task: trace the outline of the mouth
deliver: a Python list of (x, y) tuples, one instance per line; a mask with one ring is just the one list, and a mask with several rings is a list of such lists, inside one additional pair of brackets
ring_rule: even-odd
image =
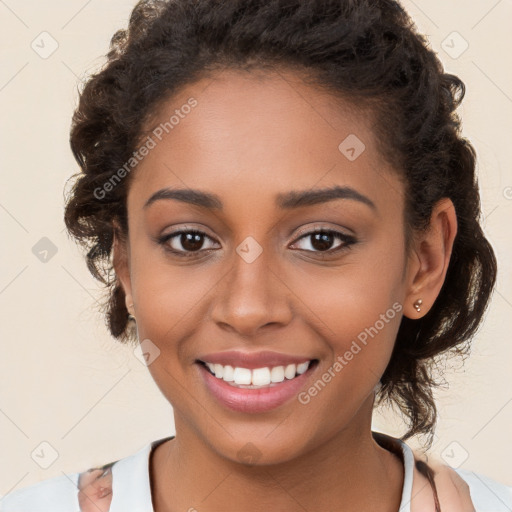
[(319, 363), (318, 359), (311, 359), (296, 363), (256, 368), (226, 365), (200, 360), (196, 360), (204, 383), (209, 393), (222, 405), (232, 410), (248, 413), (255, 413), (268, 411), (282, 405), (300, 392), (316, 369)]
[(273, 387), (286, 380), (291, 380), (303, 374), (318, 363), (318, 359), (312, 359), (298, 364), (292, 363), (285, 365), (270, 366), (252, 369), (240, 366), (234, 367), (230, 365), (225, 365), (197, 360), (196, 362), (204, 366), (210, 374), (234, 387), (245, 389), (260, 389), (268, 387)]

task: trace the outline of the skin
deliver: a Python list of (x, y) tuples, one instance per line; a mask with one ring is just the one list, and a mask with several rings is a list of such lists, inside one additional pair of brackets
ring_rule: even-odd
[(80, 474), (78, 481), (78, 499), (80, 507), (80, 512), (108, 512), (110, 507), (112, 496), (112, 471), (105, 472), (101, 469), (92, 469)]
[[(471, 499), (469, 487), (467, 483), (451, 468), (443, 463), (437, 458), (431, 459), (423, 455), (416, 452), (414, 457), (426, 461), (434, 472), (437, 492), (440, 505), (442, 511), (446, 510), (460, 512), (477, 512)], [(413, 484), (411, 494), (411, 512), (430, 512), (435, 510), (435, 504), (432, 492), (431, 487), (426, 478), (415, 469), (413, 479)]]
[[(166, 120), (192, 96), (199, 102), (141, 161), (132, 175), (127, 200), (129, 236), (125, 243), (115, 238), (114, 266), (126, 295), (127, 308), (136, 317), (139, 339), (153, 342), (161, 352), (148, 367), (157, 385), (174, 409), (176, 438), (159, 446), (152, 454), (150, 466), (153, 501), (156, 512), (196, 509), (201, 512), (219, 511), (299, 510), (396, 511), (400, 503), (404, 471), (400, 460), (373, 440), (371, 430), (374, 390), (389, 361), (402, 315), (416, 319), (427, 313), (439, 293), (445, 277), (457, 228), (454, 206), (445, 198), (434, 207), (429, 231), (416, 235), (412, 251), (407, 256), (404, 246), (404, 187), (394, 171), (379, 154), (369, 119), (351, 107), (302, 82), (292, 71), (252, 75), (226, 70), (187, 86), (161, 106), (148, 131)], [(305, 405), (294, 399), (271, 411), (257, 414), (234, 412), (223, 407), (207, 391), (195, 362), (200, 354), (236, 349), (244, 351), (271, 350), (320, 360), (304, 390), (323, 375), (366, 327), (373, 326), (396, 302), (403, 307), (323, 389)], [(377, 211), (354, 199), (341, 199), (284, 211), (275, 205), (276, 194), (335, 186), (350, 186), (373, 201)], [(157, 191), (166, 187), (199, 189), (219, 196), (224, 209), (213, 211), (176, 200), (159, 200), (144, 208), (145, 202)], [(206, 232), (202, 247), (188, 259), (171, 254), (155, 239), (186, 227)], [(331, 252), (345, 242), (334, 237), (324, 250), (311, 236), (302, 236), (320, 227), (354, 236), (357, 242), (337, 252)], [(337, 147), (351, 133), (365, 143), (365, 150), (352, 162)], [(249, 264), (235, 250), (250, 235), (262, 247), (262, 253)], [(252, 463), (241, 461), (236, 454), (250, 442), (260, 455)], [(167, 246), (185, 252), (179, 236), (167, 241)], [(412, 304), (419, 298), (423, 301), (419, 314)]]

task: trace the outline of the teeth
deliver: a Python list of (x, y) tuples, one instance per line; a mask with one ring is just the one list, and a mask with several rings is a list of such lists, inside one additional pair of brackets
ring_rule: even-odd
[(219, 364), (215, 364), (214, 367), (214, 372), (216, 377), (218, 378), (222, 378), (223, 376), (223, 366)]
[(297, 366), (297, 373), (299, 374), (303, 374), (307, 370), (309, 366), (309, 362), (305, 362), (298, 365)]
[(284, 367), (282, 366), (279, 366), (272, 368), (270, 372), (270, 377), (272, 382), (276, 383), (284, 381), (285, 377)]
[(216, 377), (232, 384), (243, 387), (247, 386), (252, 388), (259, 387), (266, 387), (274, 383), (278, 383), (282, 382), (286, 379), (290, 380), (306, 372), (311, 362), (310, 360), (297, 365), (291, 364), (284, 366), (268, 367), (264, 367), (251, 370), (243, 367), (233, 367), (229, 365), (224, 366), (220, 364), (205, 363), (211, 372)]
[(223, 375), (222, 377), (224, 381), (229, 382), (233, 382), (234, 380), (234, 369), (232, 366), (226, 365), (228, 366), (224, 366)]
[(244, 368), (236, 367), (234, 370), (234, 380), (235, 384), (247, 384), (247, 385), (251, 384), (251, 370)]
[(296, 365), (294, 364), (290, 364), (288, 365), (287, 365), (284, 371), (284, 376), (285, 374), (286, 379), (292, 379), (295, 377), (296, 371)]
[(259, 386), (268, 386), (271, 382), (271, 376), (270, 371), (268, 367), (260, 368), (252, 370), (252, 377), (251, 384)]

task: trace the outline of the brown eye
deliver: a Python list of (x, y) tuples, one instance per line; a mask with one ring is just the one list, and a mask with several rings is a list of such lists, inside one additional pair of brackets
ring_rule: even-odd
[(196, 230), (183, 230), (165, 235), (158, 241), (163, 245), (165, 245), (166, 249), (174, 253), (185, 256), (190, 255), (187, 253), (196, 253), (205, 250), (212, 249), (212, 247), (204, 247), (206, 240), (212, 240), (206, 233)]
[(202, 235), (195, 233), (181, 233), (178, 238), (179, 242), (183, 248), (187, 251), (195, 251), (200, 250), (204, 242)]
[[(355, 238), (333, 230), (320, 229), (302, 235), (294, 245), (301, 240), (310, 241), (300, 250), (304, 250), (312, 252), (329, 253), (333, 253), (347, 248), (356, 242)], [(340, 240), (342, 243), (338, 244), (334, 249), (332, 247), (336, 240)]]
[(321, 232), (319, 233), (315, 233), (312, 235), (310, 235), (311, 239), (311, 245), (315, 250), (324, 251), (331, 249), (332, 245), (335, 240), (335, 236), (331, 233)]

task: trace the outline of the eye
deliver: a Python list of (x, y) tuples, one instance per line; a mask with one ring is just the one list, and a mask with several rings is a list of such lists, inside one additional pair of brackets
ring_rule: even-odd
[(182, 230), (167, 234), (162, 237), (157, 241), (161, 244), (165, 246), (165, 249), (180, 256), (192, 256), (201, 251), (213, 249), (211, 247), (203, 248), (205, 240), (213, 241), (207, 234), (201, 231), (193, 229), (189, 229), (187, 230)]
[[(347, 249), (357, 241), (354, 237), (335, 230), (321, 228), (304, 234), (293, 244), (295, 245), (302, 240), (307, 241), (302, 249), (311, 252), (328, 253), (330, 254)], [(333, 249), (332, 246), (335, 240), (338, 240), (342, 242)]]
[[(165, 235), (158, 239), (158, 243), (164, 246), (166, 250), (180, 256), (187, 257), (192, 256), (203, 251), (209, 251), (216, 247), (204, 247), (206, 240), (215, 243), (212, 238), (202, 231), (194, 229), (190, 229), (186, 230), (182, 229)], [(291, 247), (303, 240), (309, 242), (299, 249), (311, 252), (332, 254), (347, 249), (357, 241), (354, 237), (335, 230), (321, 228), (303, 234)], [(332, 249), (333, 243), (337, 240), (341, 242)]]

